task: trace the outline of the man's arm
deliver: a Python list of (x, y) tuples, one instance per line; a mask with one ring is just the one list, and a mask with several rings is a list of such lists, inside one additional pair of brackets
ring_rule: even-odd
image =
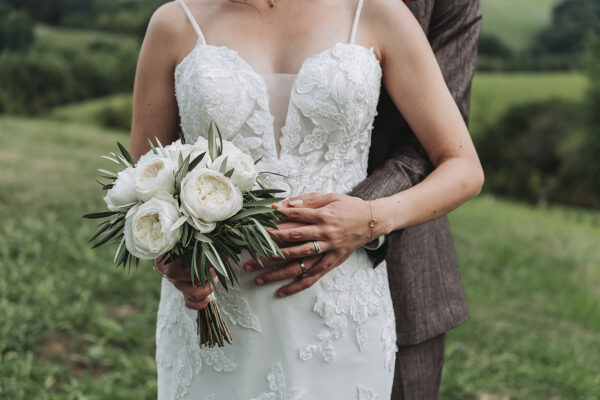
[[(427, 35), (448, 87), (456, 102), (466, 124), (468, 125), (469, 119), (471, 86), (477, 59), (477, 44), (482, 22), (482, 16), (480, 0), (438, 0), (434, 3)], [(433, 167), (418, 143), (408, 142), (397, 145), (390, 157), (387, 159), (371, 173), (348, 194), (366, 200), (370, 200), (388, 196), (411, 187), (423, 180), (431, 171)], [(387, 247), (385, 242), (384, 245), (375, 250), (369, 250), (370, 255), (375, 261), (375, 265), (385, 258)], [(405, 122), (403, 127), (414, 137), (408, 126)], [(388, 97), (384, 92), (383, 97)]]

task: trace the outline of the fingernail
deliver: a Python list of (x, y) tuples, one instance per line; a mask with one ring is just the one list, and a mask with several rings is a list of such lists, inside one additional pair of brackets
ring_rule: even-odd
[(290, 201), (290, 205), (294, 206), (297, 205), (301, 205), (303, 204), (303, 200), (297, 199), (298, 200), (294, 200)]
[(279, 292), (278, 291), (277, 296), (281, 298), (286, 296), (287, 295), (283, 292)]
[(264, 284), (263, 280), (259, 278), (258, 277), (255, 281), (256, 284), (260, 286)]

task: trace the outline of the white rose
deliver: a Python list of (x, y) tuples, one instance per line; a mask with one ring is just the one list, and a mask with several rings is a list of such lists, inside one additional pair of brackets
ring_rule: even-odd
[(130, 207), (123, 207), (126, 205), (138, 200), (136, 192), (135, 177), (135, 168), (129, 167), (117, 173), (117, 178), (113, 183), (113, 187), (109, 189), (103, 198), (109, 210), (114, 211), (123, 211)]
[(256, 170), (254, 162), (249, 155), (238, 150), (234, 150), (227, 153), (223, 152), (223, 154), (215, 159), (211, 165), (211, 169), (215, 170), (219, 170), (226, 157), (227, 158), (226, 171), (228, 171), (233, 168), (234, 172), (230, 179), (234, 185), (238, 187), (242, 192), (246, 192), (252, 189), (256, 181), (258, 171)]
[(133, 255), (141, 259), (153, 259), (169, 251), (175, 246), (179, 239), (181, 234), (181, 227), (171, 230), (174, 223), (179, 219), (180, 215), (178, 208), (178, 204), (171, 194), (163, 191), (158, 193), (151, 199), (139, 206), (131, 213), (126, 218), (124, 229), (125, 244), (128, 251)]
[(210, 165), (210, 157), (208, 151), (208, 143), (206, 139), (200, 136), (194, 144), (189, 143), (181, 144), (181, 138), (165, 147), (168, 157), (178, 166), (180, 152), (184, 160), (190, 154), (190, 161), (201, 155), (202, 153), (206, 153), (197, 167), (205, 167)]
[(136, 166), (136, 171), (135, 180), (137, 195), (140, 200), (147, 201), (151, 199), (158, 191), (165, 191), (171, 194), (175, 192), (174, 181), (174, 174), (177, 168), (177, 164), (173, 162), (170, 158), (166, 158), (159, 154), (155, 154), (151, 150), (140, 158)]
[(243, 200), (241, 191), (226, 177), (222, 173), (206, 168), (197, 168), (186, 174), (182, 181), (180, 197), (182, 206), (182, 211), (191, 218), (196, 220), (201, 224), (209, 224), (218, 221), (224, 220), (236, 214), (242, 207)]

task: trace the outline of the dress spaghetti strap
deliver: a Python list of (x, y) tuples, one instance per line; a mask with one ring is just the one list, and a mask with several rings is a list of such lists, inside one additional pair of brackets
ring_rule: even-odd
[(355, 43), (356, 29), (357, 28), (361, 10), (362, 8), (363, 0), (358, 0), (357, 9), (356, 7), (355, 15), (352, 27), (352, 29), (350, 37), (350, 43)]
[(206, 41), (204, 36), (197, 22), (193, 16), (187, 5), (184, 0), (176, 0), (182, 7), (184, 11), (192, 25), (202, 43), (206, 45)]

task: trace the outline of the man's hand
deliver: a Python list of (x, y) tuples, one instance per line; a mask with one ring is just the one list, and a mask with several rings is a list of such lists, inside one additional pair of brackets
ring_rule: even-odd
[[(288, 296), (310, 287), (328, 272), (345, 261), (355, 249), (372, 240), (369, 225), (371, 218), (370, 204), (362, 199), (342, 194), (330, 194), (311, 193), (288, 199), (272, 206), (288, 215), (287, 221), (278, 225), (278, 230), (268, 229), (280, 246), (285, 258), (272, 258), (264, 261), (265, 267), (277, 266), (277, 268), (254, 277), (255, 284), (260, 285), (300, 277), (296, 281), (280, 288), (277, 292), (278, 297)], [(259, 270), (260, 266), (256, 261), (250, 260), (243, 265), (247, 272)], [(313, 241), (317, 241), (323, 254), (317, 254)], [(300, 262), (304, 263), (306, 273), (302, 274)]]
[[(167, 264), (159, 263), (158, 258), (153, 260), (156, 270), (160, 273), (176, 287), (183, 294), (186, 307), (196, 310), (200, 310), (206, 307), (210, 301), (210, 295), (215, 291), (211, 283), (207, 280), (204, 287), (196, 280), (193, 286), (192, 283), (189, 268), (182, 268), (181, 261), (179, 258)], [(211, 267), (211, 274), (215, 283), (218, 284), (218, 278), (213, 268)]]

